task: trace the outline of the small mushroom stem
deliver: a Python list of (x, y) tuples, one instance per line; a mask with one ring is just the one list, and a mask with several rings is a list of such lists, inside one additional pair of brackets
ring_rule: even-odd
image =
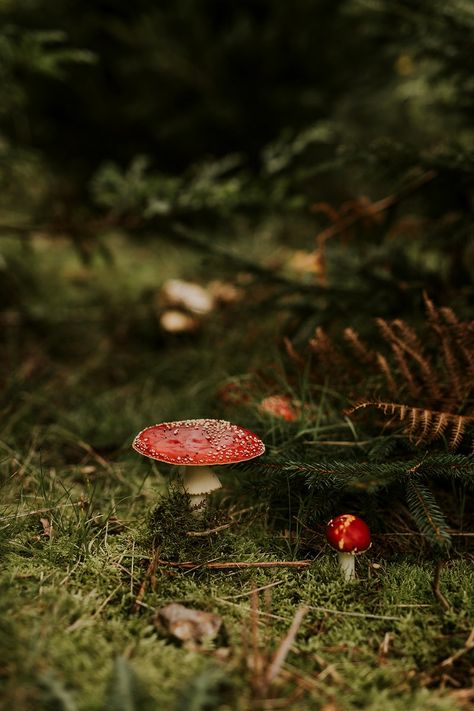
[(184, 489), (190, 497), (191, 509), (196, 513), (199, 509), (201, 504), (207, 500), (209, 494), (213, 491), (222, 487), (222, 485), (218, 477), (210, 468), (198, 466), (185, 466), (183, 470), (182, 484)]
[(340, 551), (338, 553), (339, 566), (343, 576), (346, 581), (350, 581), (354, 580), (356, 576), (355, 571), (355, 556), (353, 553), (349, 553)]

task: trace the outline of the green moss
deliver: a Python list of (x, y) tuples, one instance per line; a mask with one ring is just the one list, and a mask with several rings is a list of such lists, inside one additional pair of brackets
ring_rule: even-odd
[[(210, 709), (245, 711), (257, 706), (251, 630), (256, 629), (258, 650), (268, 664), (301, 604), (310, 606), (286, 662), (285, 673), (268, 692), (268, 697), (287, 699), (303, 681), (307, 690), (290, 705), (295, 711), (318, 710), (336, 701), (341, 711), (393, 711), (458, 710), (449, 690), (471, 684), (468, 655), (461, 655), (448, 672), (452, 680), (443, 692), (440, 662), (462, 649), (474, 619), (474, 572), (468, 556), (450, 561), (442, 570), (440, 584), (453, 609), (443, 612), (432, 593), (433, 565), (410, 543), (405, 556), (383, 556), (376, 545), (356, 562), (360, 579), (349, 585), (342, 582), (333, 553), (325, 549), (320, 536), (306, 543), (299, 513), (310, 506), (300, 493), (293, 495), (289, 478), (262, 479), (257, 468), (238, 478), (232, 470), (222, 476), (226, 487), (197, 515), (190, 513), (186, 496), (175, 487), (167, 488), (168, 468), (131, 452), (130, 443), (137, 430), (156, 421), (229, 413), (215, 398), (216, 382), (263, 360), (249, 318), (248, 340), (254, 337), (252, 351), (241, 342), (245, 326), (225, 333), (218, 320), (194, 340), (163, 342), (150, 336), (157, 324), (145, 309), (146, 340), (135, 331), (134, 315), (156, 275), (147, 263), (141, 284), (130, 285), (127, 256), (121, 253), (114, 274), (101, 267), (86, 296), (68, 277), (65, 266), (79, 268), (71, 252), (64, 259), (52, 252), (39, 270), (43, 308), (59, 318), (62, 306), (85, 308), (87, 299), (99, 306), (100, 318), (89, 324), (69, 322), (59, 337), (39, 325), (35, 343), (31, 377), (13, 373), (0, 398), (3, 417), (1, 424), (0, 601), (0, 696), (6, 707), (23, 711), (96, 711), (113, 708), (119, 697), (131, 699), (138, 708), (188, 710), (191, 698), (199, 711)], [(180, 646), (153, 625), (157, 608), (174, 601), (222, 615), (226, 636), (198, 651)], [(161, 560), (205, 562), (213, 560), (260, 562), (314, 556), (310, 569), (270, 568), (182, 570), (161, 565), (149, 576), (150, 559), (158, 549)], [(249, 407), (233, 412), (279, 447), (287, 441), (300, 442), (306, 424), (316, 430), (315, 423), (298, 423), (294, 429), (259, 416)], [(28, 333), (11, 345), (14, 362), (23, 363), (20, 346), (33, 346)], [(256, 624), (252, 621), (251, 592), (261, 587)], [(324, 426), (343, 422), (340, 414), (331, 405)], [(120, 291), (127, 284), (127, 311), (123, 310)], [(177, 267), (176, 254), (164, 271)], [(325, 511), (330, 499), (317, 503)], [(229, 528), (208, 532), (230, 522)], [(118, 324), (123, 331), (109, 335)], [(135, 252), (131, 263), (141, 262)], [(249, 509), (236, 517), (236, 509)]]

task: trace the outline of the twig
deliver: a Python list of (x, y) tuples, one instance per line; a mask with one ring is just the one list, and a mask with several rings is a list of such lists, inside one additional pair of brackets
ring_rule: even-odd
[(287, 633), (280, 643), (272, 661), (266, 672), (265, 680), (268, 685), (272, 684), (280, 671), (283, 664), (289, 652), (294, 641), (303, 619), (308, 610), (307, 606), (302, 606), (296, 610), (293, 620)]
[(318, 234), (317, 239), (318, 244), (323, 244), (331, 237), (344, 232), (350, 227), (367, 218), (368, 215), (372, 216), (385, 211), (399, 202), (412, 193), (437, 177), (438, 173), (434, 170), (430, 170), (425, 173), (413, 181), (398, 193), (390, 195), (376, 202), (370, 204), (370, 210), (353, 213), (335, 223)]
[[(237, 595), (233, 595), (230, 599), (234, 600), (251, 595), (255, 593), (270, 589), (283, 583), (283, 580), (279, 580), (271, 583), (251, 590)], [(223, 600), (227, 600), (230, 598), (220, 598)]]
[[(232, 601), (227, 599), (215, 596), (212, 598), (218, 602), (236, 607), (240, 610), (244, 612), (252, 611), (250, 607)], [(288, 622), (290, 618), (274, 614), (258, 609), (256, 614), (273, 619)]]
[(2, 517), (0, 517), (0, 522), (3, 522), (16, 519), (35, 515), (39, 514), (46, 513), (56, 510), (68, 507), (81, 506), (85, 503), (82, 501), (77, 501), (39, 509), (34, 510), (10, 515)]
[(205, 537), (217, 532), (224, 530), (237, 523), (237, 521), (233, 521), (226, 524), (221, 525), (214, 528), (201, 531), (187, 531), (185, 536), (192, 537)]
[(284, 567), (299, 568), (308, 568), (313, 562), (309, 560), (295, 561), (274, 561), (252, 562), (211, 562), (202, 564), (188, 561), (186, 562), (176, 562), (157, 559), (156, 564), (179, 568), (188, 569), (197, 568), (220, 569), (260, 568)]
[(158, 563), (160, 562), (158, 557), (159, 553), (159, 549), (157, 549), (154, 554), (150, 560), (145, 576), (143, 579), (133, 605), (132, 610), (133, 614), (138, 612), (148, 584), (150, 580), (154, 577)]
[(474, 629), (473, 627), (463, 647), (451, 656), (444, 660), (440, 665), (442, 667), (452, 666), (453, 663), (462, 656), (473, 649), (474, 649)]
[(324, 607), (308, 606), (308, 609), (318, 611), (346, 616), (358, 617), (365, 618), (387, 620), (398, 620), (403, 619), (398, 616), (389, 616), (366, 613), (347, 611), (336, 610)]
[(444, 561), (437, 561), (435, 565), (434, 576), (432, 584), (432, 590), (435, 597), (443, 608), (445, 610), (451, 609), (451, 605), (447, 599), (441, 591), (440, 586), (440, 576)]

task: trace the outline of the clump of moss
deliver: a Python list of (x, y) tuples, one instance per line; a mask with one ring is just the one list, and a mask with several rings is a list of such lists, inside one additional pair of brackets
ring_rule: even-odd
[[(226, 513), (209, 505), (196, 512), (191, 512), (190, 497), (187, 493), (176, 488), (171, 488), (168, 494), (160, 499), (157, 505), (150, 514), (147, 527), (146, 544), (160, 551), (159, 558), (179, 562), (192, 560), (197, 562), (201, 562), (213, 557), (230, 553), (233, 549), (234, 534), (228, 529), (212, 532), (226, 521)], [(204, 535), (191, 535), (200, 533)]]

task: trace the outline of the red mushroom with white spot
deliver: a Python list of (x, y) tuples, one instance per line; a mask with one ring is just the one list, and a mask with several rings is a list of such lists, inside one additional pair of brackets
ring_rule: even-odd
[(141, 454), (153, 459), (171, 464), (180, 465), (183, 469), (183, 488), (189, 495), (194, 509), (205, 501), (209, 493), (221, 487), (220, 479), (208, 466), (237, 463), (257, 457), (264, 453), (265, 445), (254, 433), (249, 430), (224, 420), (210, 419), (193, 419), (189, 420), (162, 423), (148, 427), (140, 432), (133, 441), (133, 448)]
[(338, 556), (340, 568), (345, 580), (349, 581), (355, 579), (355, 558), (356, 554), (366, 551), (371, 545), (371, 537), (370, 530), (366, 523), (361, 519), (351, 514), (342, 514), (329, 521), (326, 530), (326, 537), (330, 545), (338, 552)]
[(288, 396), (280, 395), (273, 395), (265, 398), (260, 402), (259, 409), (263, 412), (267, 413), (275, 417), (283, 419), (288, 422), (292, 422), (297, 420), (299, 416), (299, 412), (294, 405), (292, 401)]

